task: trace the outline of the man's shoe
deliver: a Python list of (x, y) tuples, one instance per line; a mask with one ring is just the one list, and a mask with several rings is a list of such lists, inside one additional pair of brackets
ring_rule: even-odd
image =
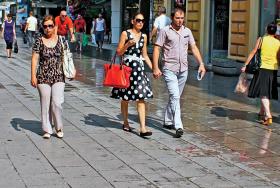
[(182, 128), (178, 128), (176, 131), (176, 137), (179, 138), (183, 135), (183, 129)]

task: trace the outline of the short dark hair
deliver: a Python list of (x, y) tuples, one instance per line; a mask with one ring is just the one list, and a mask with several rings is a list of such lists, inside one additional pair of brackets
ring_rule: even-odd
[(182, 8), (178, 7), (179, 8), (175, 8), (173, 12), (171, 14), (171, 18), (173, 19), (175, 15), (176, 12), (180, 12), (185, 14), (185, 12)]
[(272, 23), (271, 23), (267, 25), (267, 33), (271, 35), (275, 35), (276, 31), (277, 31), (277, 27), (276, 24)]
[(12, 17), (14, 16), (10, 13), (6, 15), (8, 16), (6, 17)]

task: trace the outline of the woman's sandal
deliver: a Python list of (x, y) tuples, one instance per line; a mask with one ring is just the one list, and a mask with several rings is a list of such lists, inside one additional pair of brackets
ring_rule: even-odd
[(151, 131), (147, 131), (147, 132), (142, 133), (144, 132), (140, 132), (140, 136), (142, 137), (151, 136), (152, 134), (152, 132)]
[(129, 132), (132, 132), (132, 130), (130, 126), (128, 125), (124, 125), (123, 123), (123, 129), (122, 127), (123, 131)]
[(262, 122), (260, 123), (267, 126), (268, 126), (272, 124), (272, 118), (264, 118)]

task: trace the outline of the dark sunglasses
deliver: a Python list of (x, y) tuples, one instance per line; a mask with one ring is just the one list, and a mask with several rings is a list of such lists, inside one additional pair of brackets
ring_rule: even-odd
[(52, 24), (48, 24), (50, 25), (43, 25), (44, 30), (45, 29), (50, 28), (48, 29), (53, 29), (54, 27), (54, 25)]
[(66, 17), (68, 15), (61, 15), (61, 17)]
[(143, 19), (138, 19), (138, 18), (134, 20), (138, 23), (142, 22), (143, 23), (146, 21)]

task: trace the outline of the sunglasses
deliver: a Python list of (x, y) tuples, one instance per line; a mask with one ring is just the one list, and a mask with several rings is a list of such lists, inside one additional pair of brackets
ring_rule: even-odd
[(134, 20), (138, 23), (142, 22), (143, 23), (146, 21), (143, 19), (138, 19), (138, 18)]
[(68, 15), (61, 15), (61, 17), (66, 17)]
[(50, 25), (43, 25), (44, 30), (45, 29), (50, 28), (48, 29), (53, 29), (54, 27), (54, 25), (52, 24), (48, 24)]

